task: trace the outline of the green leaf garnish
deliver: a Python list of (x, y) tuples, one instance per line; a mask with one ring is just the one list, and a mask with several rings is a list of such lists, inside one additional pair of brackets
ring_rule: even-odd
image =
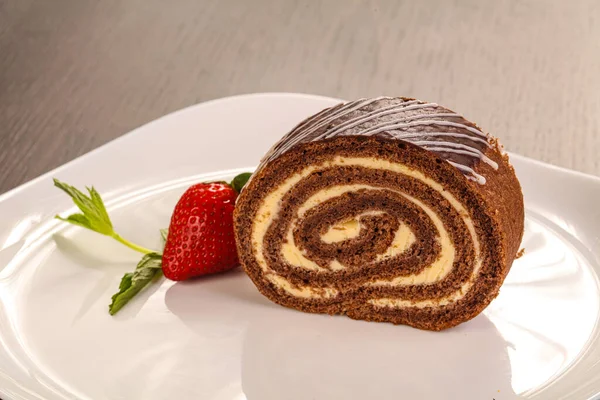
[(108, 215), (101, 198), (97, 191), (93, 188), (86, 188), (90, 196), (85, 194), (73, 187), (54, 178), (54, 185), (62, 190), (70, 196), (75, 204), (80, 209), (82, 213), (73, 214), (65, 218), (58, 216), (55, 218), (92, 230), (101, 234), (110, 236), (114, 234), (112, 223)]
[(118, 292), (112, 296), (112, 301), (109, 307), (109, 312), (112, 316), (117, 312), (145, 287), (156, 278), (162, 274), (161, 263), (162, 265), (162, 255), (157, 253), (148, 253), (143, 256), (133, 273), (126, 273), (123, 277), (120, 283)]
[(237, 175), (232, 181), (230, 185), (231, 185), (234, 190), (239, 193), (240, 193), (242, 189), (246, 184), (250, 178), (252, 174), (250, 173), (244, 173)]
[(81, 213), (72, 214), (65, 218), (61, 217), (57, 215), (55, 218), (93, 231), (111, 237), (130, 248), (134, 250), (145, 254), (153, 252), (153, 251), (133, 243), (125, 239), (115, 232), (111, 221), (100, 194), (92, 187), (87, 189), (89, 195), (85, 194), (76, 188), (54, 178), (54, 185), (62, 190), (70, 196), (75, 204), (80, 209)]
[[(112, 302), (109, 307), (109, 313), (113, 315), (155, 278), (162, 275), (162, 255), (158, 253), (128, 241), (115, 232), (106, 208), (100, 195), (93, 187), (87, 189), (87, 195), (74, 187), (55, 179), (53, 184), (69, 195), (81, 212), (70, 215), (65, 218), (56, 215), (57, 219), (76, 225), (113, 238), (119, 242), (134, 250), (145, 254), (132, 274), (127, 272), (120, 281), (119, 292), (112, 296)], [(166, 239), (166, 234), (161, 229), (161, 235)]]

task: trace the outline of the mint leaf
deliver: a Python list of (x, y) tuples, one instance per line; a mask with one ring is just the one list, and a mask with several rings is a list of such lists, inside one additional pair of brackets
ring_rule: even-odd
[[(153, 251), (126, 240), (114, 231), (112, 223), (100, 194), (92, 187), (86, 187), (88, 194), (54, 178), (54, 185), (68, 194), (81, 212), (70, 215), (65, 218), (56, 215), (57, 219), (109, 236), (134, 250), (145, 254), (133, 272), (124, 274), (119, 285), (119, 291), (112, 296), (112, 301), (109, 307), (109, 312), (112, 316), (117, 312), (145, 287), (156, 278), (162, 275), (162, 255)], [(161, 234), (166, 242), (167, 230), (161, 230)]]
[(112, 224), (102, 200), (98, 192), (93, 188), (87, 188), (89, 196), (71, 186), (54, 178), (54, 185), (62, 190), (70, 196), (75, 204), (80, 210), (82, 214), (73, 214), (66, 218), (56, 216), (56, 218), (91, 230), (104, 235), (113, 236), (114, 232)]
[(160, 233), (163, 240), (165, 242), (167, 241), (168, 233), (168, 229), (166, 228), (162, 229), (160, 229)]
[(231, 185), (236, 192), (240, 193), (243, 187), (245, 186), (252, 174), (250, 173), (244, 173), (237, 175), (232, 181), (230, 185)]
[(100, 194), (93, 187), (86, 188), (89, 194), (88, 196), (76, 188), (54, 178), (54, 185), (62, 190), (70, 196), (82, 213), (77, 213), (64, 218), (57, 215), (55, 218), (93, 231), (111, 237), (130, 248), (134, 250), (145, 254), (154, 252), (144, 247), (135, 244), (125, 239), (115, 232), (111, 221)]
[(114, 315), (149, 283), (162, 274), (161, 263), (162, 265), (162, 255), (157, 253), (148, 253), (143, 256), (133, 273), (126, 273), (121, 280), (118, 292), (112, 296), (112, 301), (109, 307), (109, 314)]

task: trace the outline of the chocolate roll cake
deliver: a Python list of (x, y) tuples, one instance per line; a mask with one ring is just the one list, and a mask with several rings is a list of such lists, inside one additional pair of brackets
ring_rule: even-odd
[(307, 312), (341, 314), (357, 319), (392, 322), (430, 330), (446, 329), (475, 317), (496, 297), (518, 251), (523, 232), (524, 210), (521, 189), (512, 167), (495, 139), (461, 116), (436, 104), (405, 98), (380, 97), (354, 101), (326, 109), (301, 123), (277, 143), (266, 155), (237, 201), (235, 216), (235, 229), (239, 255), (243, 267), (261, 292), (275, 303)]

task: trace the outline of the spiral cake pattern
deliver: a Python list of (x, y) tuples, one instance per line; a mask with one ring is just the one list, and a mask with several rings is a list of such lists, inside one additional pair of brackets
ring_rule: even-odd
[(236, 237), (242, 265), (261, 292), (276, 303), (309, 312), (347, 315), (352, 318), (406, 324), (422, 329), (441, 330), (471, 319), (481, 312), (497, 294), (517, 252), (523, 232), (523, 204), (521, 190), (512, 168), (495, 140), (458, 114), (434, 104), (411, 99), (382, 97), (351, 102), (327, 109), (301, 123), (274, 146), (264, 158), (237, 202), (235, 216)]

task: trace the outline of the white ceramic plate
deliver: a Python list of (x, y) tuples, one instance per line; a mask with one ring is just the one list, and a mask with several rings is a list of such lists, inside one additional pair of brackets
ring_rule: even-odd
[(512, 159), (524, 188), (527, 211), (524, 257), (516, 261), (499, 296), (481, 316), (454, 329), (435, 334), (401, 326), (354, 321), (347, 318), (305, 314), (277, 306), (264, 299), (241, 271), (186, 283), (163, 282), (147, 290), (114, 317), (108, 316), (107, 305), (123, 273), (132, 269), (140, 256), (104, 237), (51, 219), (55, 214), (74, 211), (69, 199), (51, 184), (52, 175), (77, 186), (95, 185), (105, 198), (117, 230), (122, 235), (148, 247), (159, 247), (158, 229), (167, 226), (172, 208), (180, 195), (192, 182), (233, 176), (237, 170), (254, 166), (271, 144), (303, 118), (337, 101), (333, 99), (295, 94), (262, 94), (228, 98), (202, 104), (168, 115), (0, 197), (0, 396), (4, 399), (145, 399), (271, 400), (342, 399), (589, 399), (600, 394), (600, 336), (597, 328), (600, 300), (598, 277), (600, 270), (600, 180), (513, 155)]

